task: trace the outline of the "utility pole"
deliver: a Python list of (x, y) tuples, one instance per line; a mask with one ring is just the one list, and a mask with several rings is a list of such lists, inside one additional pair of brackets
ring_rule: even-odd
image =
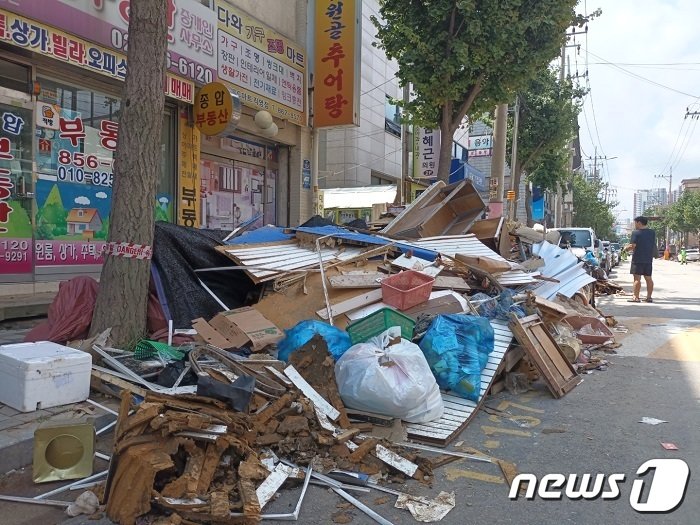
[(508, 104), (499, 104), (496, 108), (496, 119), (494, 133), (493, 158), (491, 173), (491, 178), (496, 177), (497, 185), (491, 188), (491, 195), (495, 195), (495, 198), (490, 198), (489, 209), (489, 218), (500, 217), (503, 215), (503, 195), (505, 168)]
[[(563, 208), (562, 199), (563, 201), (563, 196), (561, 184), (557, 184), (555, 201), (554, 212), (554, 227), (561, 227), (561, 216)], [(566, 41), (565, 41), (561, 49), (561, 57), (559, 80), (560, 85), (563, 86), (565, 78), (566, 50), (567, 46)]]
[[(406, 188), (409, 175), (409, 154), (410, 146), (408, 134), (409, 127), (405, 119), (402, 123), (402, 165), (401, 180), (398, 193), (399, 200), (399, 204), (402, 205), (406, 204)], [(403, 89), (403, 102), (408, 104), (410, 95), (410, 86), (407, 82)]]
[[(668, 196), (667, 201), (670, 208), (672, 197), (672, 167), (669, 167), (669, 175), (667, 176), (660, 174), (656, 175), (657, 178), (661, 178), (667, 180), (669, 185), (668, 188)], [(670, 229), (667, 224), (665, 234), (666, 240), (664, 255), (665, 260), (670, 260)]]
[[(518, 193), (517, 189), (515, 186), (516, 177), (520, 175), (515, 173), (515, 170), (517, 166), (517, 156), (518, 136), (519, 124), (520, 102), (519, 94), (516, 95), (514, 118), (513, 137), (511, 155), (511, 171), (510, 190), (515, 192), (516, 196)], [(515, 220), (518, 200), (523, 197), (519, 195), (519, 198), (514, 200), (509, 201), (509, 211), (508, 216), (510, 220)]]

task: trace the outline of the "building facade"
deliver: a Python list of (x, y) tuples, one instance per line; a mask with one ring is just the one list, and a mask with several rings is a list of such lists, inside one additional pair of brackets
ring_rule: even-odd
[(633, 209), (634, 217), (644, 215), (647, 209), (653, 206), (665, 206), (669, 204), (668, 191), (664, 188), (657, 188), (653, 189), (638, 190), (634, 193), (633, 204)]
[[(77, 274), (99, 275), (109, 222), (123, 80), (127, 72), (126, 47), (128, 39), (128, 0), (33, 1), (0, 0), (0, 283), (31, 283), (62, 280)], [(168, 0), (168, 65), (158, 192), (154, 206), (157, 219), (195, 227), (232, 229), (246, 222), (295, 224), (312, 214), (312, 191), (302, 180), (302, 169), (311, 152), (311, 134), (308, 125), (308, 71), (305, 45), (307, 33), (307, 0), (287, 0), (282, 8), (277, 0)], [(198, 88), (215, 81), (223, 82), (231, 97), (242, 103), (240, 119), (232, 132), (218, 136), (204, 135), (194, 117), (193, 105)], [(266, 118), (255, 120), (261, 111)]]

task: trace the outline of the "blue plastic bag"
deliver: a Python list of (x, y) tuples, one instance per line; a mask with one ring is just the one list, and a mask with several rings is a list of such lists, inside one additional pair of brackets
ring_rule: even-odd
[(419, 345), (441, 389), (448, 390), (461, 397), (478, 402), (480, 394), (481, 374), (487, 363), (489, 354), (494, 350), (494, 332), (488, 318), (457, 314), (453, 315), (440, 315), (435, 318)]
[(499, 295), (492, 297), (483, 293), (477, 293), (469, 298), (471, 303), (476, 306), (478, 314), (489, 319), (493, 319), (510, 320), (510, 313), (515, 313), (518, 318), (525, 317), (526, 313), (521, 306), (515, 304), (513, 299), (515, 292), (509, 289), (504, 289)]
[(333, 358), (337, 361), (352, 345), (350, 337), (345, 331), (341, 330), (326, 323), (314, 320), (300, 321), (295, 327), (285, 331), (286, 337), (278, 345), (278, 359), (288, 362), (290, 354), (294, 351), (302, 347), (312, 339), (314, 335), (318, 334), (323, 337)]

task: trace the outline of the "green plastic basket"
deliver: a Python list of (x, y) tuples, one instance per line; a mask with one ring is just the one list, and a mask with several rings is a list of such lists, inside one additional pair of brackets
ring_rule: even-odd
[(347, 326), (347, 331), (353, 344), (361, 343), (380, 334), (389, 328), (398, 325), (401, 329), (402, 338), (411, 341), (415, 325), (415, 321), (411, 318), (391, 308), (383, 308), (358, 321), (356, 321)]
[(179, 361), (184, 359), (185, 354), (177, 349), (164, 343), (148, 340), (141, 340), (137, 345), (134, 351), (134, 356), (136, 359), (143, 360), (151, 358), (157, 354), (165, 358), (172, 360)]

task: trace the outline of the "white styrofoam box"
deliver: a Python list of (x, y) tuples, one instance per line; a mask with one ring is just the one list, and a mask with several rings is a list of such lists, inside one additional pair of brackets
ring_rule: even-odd
[(92, 358), (90, 354), (51, 342), (36, 342), (4, 345), (0, 346), (0, 402), (22, 412), (26, 412), (84, 401), (89, 397)]

